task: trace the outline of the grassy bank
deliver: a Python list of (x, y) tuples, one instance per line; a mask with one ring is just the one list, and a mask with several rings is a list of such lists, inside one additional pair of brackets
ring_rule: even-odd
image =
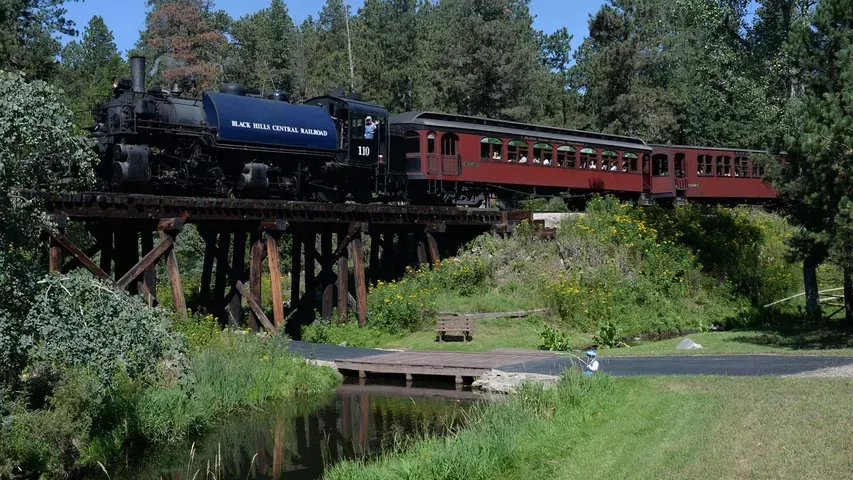
[[(368, 336), (349, 326), (338, 327), (320, 322), (306, 329), (306, 340), (392, 348), (486, 350), (493, 348), (536, 348), (541, 345), (614, 347), (623, 337), (681, 330), (709, 331), (713, 325), (730, 329), (763, 326), (774, 316), (791, 317), (763, 310), (760, 306), (788, 295), (801, 286), (801, 268), (787, 260), (785, 243), (792, 229), (783, 219), (763, 211), (744, 208), (720, 208), (644, 209), (620, 203), (610, 197), (591, 200), (585, 214), (564, 219), (553, 241), (537, 239), (529, 225), (522, 224), (511, 239), (484, 235), (462, 249), (457, 256), (430, 268), (411, 270), (400, 281), (372, 285), (368, 298)], [(548, 307), (550, 316), (525, 320), (480, 321), (472, 344), (437, 345), (433, 340), (436, 312), (497, 312)], [(796, 303), (781, 308), (795, 311)], [(538, 338), (547, 327), (549, 334)]]
[(468, 427), (452, 437), (431, 439), (367, 465), (354, 462), (342, 463), (328, 472), (327, 479), (438, 478), (724, 478), (847, 478), (853, 466), (853, 458), (849, 454), (853, 445), (853, 418), (846, 414), (853, 383), (851, 379), (801, 379), (712, 377), (600, 378), (567, 377), (556, 389), (543, 392), (531, 387), (509, 401), (482, 407)]
[(28, 347), (28, 365), (18, 378), (14, 389), (0, 392), (0, 477), (25, 478), (63, 478), (99, 470), (98, 463), (109, 464), (127, 452), (155, 445), (173, 444), (204, 431), (232, 413), (278, 401), (328, 392), (340, 382), (339, 374), (330, 369), (313, 366), (288, 351), (286, 338), (220, 329), (211, 316), (192, 315), (189, 320), (172, 320), (166, 311), (145, 306), (140, 298), (113, 291), (108, 286), (81, 275), (49, 278), (30, 313), (30, 330), (21, 342)]

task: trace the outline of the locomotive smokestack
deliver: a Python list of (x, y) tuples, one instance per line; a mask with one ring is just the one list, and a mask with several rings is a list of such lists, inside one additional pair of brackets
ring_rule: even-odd
[(130, 57), (131, 68), (132, 90), (138, 93), (144, 93), (145, 89), (145, 73), (146, 61), (145, 57), (137, 56)]

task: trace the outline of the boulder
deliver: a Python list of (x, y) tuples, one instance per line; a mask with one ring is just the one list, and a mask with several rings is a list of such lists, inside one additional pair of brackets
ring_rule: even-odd
[(492, 370), (475, 380), (472, 384), (472, 388), (495, 394), (506, 394), (515, 393), (519, 386), (525, 382), (536, 382), (545, 384), (546, 388), (554, 384), (558, 381), (559, 377), (550, 375), (515, 372), (506, 372), (498, 370)]
[(699, 349), (704, 348), (689, 338), (684, 338), (676, 347), (677, 350), (686, 350)]

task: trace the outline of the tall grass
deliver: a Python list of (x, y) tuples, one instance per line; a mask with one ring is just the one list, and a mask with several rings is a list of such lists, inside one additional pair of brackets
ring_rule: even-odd
[(606, 376), (586, 377), (575, 374), (566, 374), (554, 388), (545, 390), (541, 385), (529, 384), (520, 389), (518, 394), (506, 400), (478, 406), (471, 410), (468, 426), (448, 436), (430, 438), (416, 443), (406, 450), (394, 452), (369, 463), (351, 461), (338, 464), (326, 473), (325, 478), (334, 480), (349, 479), (445, 479), (449, 478), (480, 479), (509, 478), (515, 473), (523, 472), (535, 453), (526, 450), (525, 445), (533, 439), (556, 434), (560, 431), (595, 414), (596, 408), (612, 389), (612, 379)]
[(339, 382), (338, 374), (330, 369), (310, 366), (302, 358), (293, 356), (288, 352), (285, 342), (279, 338), (259, 337), (252, 334), (241, 335), (224, 333), (220, 342), (213, 347), (202, 350), (189, 359), (191, 376), (187, 380), (144, 391), (136, 405), (136, 415), (141, 433), (146, 438), (156, 442), (170, 442), (180, 440), (205, 428), (223, 416), (245, 406), (261, 405), (270, 401), (291, 398), (298, 395), (310, 395), (328, 391)]

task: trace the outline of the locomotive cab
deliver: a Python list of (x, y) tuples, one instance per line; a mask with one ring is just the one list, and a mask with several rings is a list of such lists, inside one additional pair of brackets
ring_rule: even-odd
[(341, 162), (350, 166), (365, 167), (372, 167), (376, 166), (383, 170), (387, 168), (387, 164), (390, 136), (387, 110), (376, 105), (351, 99), (330, 96), (313, 98), (305, 103), (318, 105), (328, 112), (335, 122), (339, 140), (338, 148), (342, 155)]

